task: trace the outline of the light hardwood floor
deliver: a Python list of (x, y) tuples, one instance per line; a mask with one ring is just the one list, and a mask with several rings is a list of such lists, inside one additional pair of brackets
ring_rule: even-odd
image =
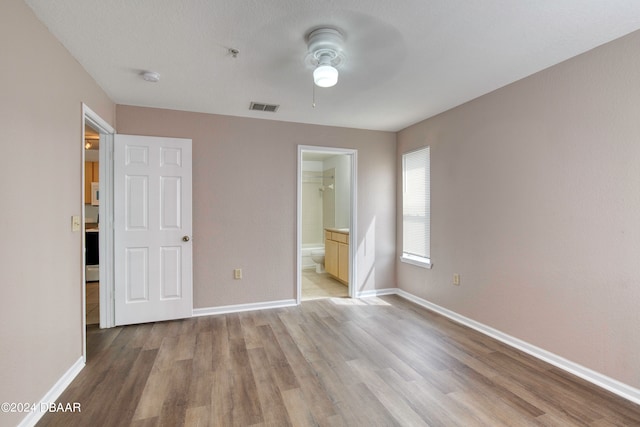
[(372, 426), (601, 426), (640, 425), (640, 407), (595, 387), (560, 370), (395, 296), (359, 300), (327, 299), (308, 301), (296, 307), (213, 316), (108, 329), (89, 328), (88, 338), (88, 364), (57, 401), (61, 403), (80, 402), (82, 413), (48, 413), (40, 420), (39, 426)]

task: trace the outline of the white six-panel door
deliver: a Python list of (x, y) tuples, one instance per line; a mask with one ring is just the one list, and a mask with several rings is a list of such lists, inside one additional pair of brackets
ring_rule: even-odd
[(191, 139), (185, 139), (123, 135), (114, 135), (114, 290), (115, 324), (122, 325), (191, 317), (193, 308), (192, 295), (192, 168)]

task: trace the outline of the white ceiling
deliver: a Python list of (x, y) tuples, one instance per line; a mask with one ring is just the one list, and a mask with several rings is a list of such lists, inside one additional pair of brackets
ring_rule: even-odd
[[(640, 0), (204, 0), (26, 0), (27, 4), (116, 103), (248, 117), (379, 130), (396, 131), (640, 28)], [(312, 28), (326, 25), (339, 28), (345, 35), (346, 64), (340, 69), (340, 81), (334, 88), (315, 90), (316, 105), (313, 109), (312, 70), (305, 66), (306, 47), (305, 36)], [(281, 105), (277, 113), (257, 112), (248, 110), (251, 101)], [(146, 83), (139, 74), (147, 69), (161, 74), (159, 83)], [(241, 51), (236, 59), (228, 53), (229, 47)]]

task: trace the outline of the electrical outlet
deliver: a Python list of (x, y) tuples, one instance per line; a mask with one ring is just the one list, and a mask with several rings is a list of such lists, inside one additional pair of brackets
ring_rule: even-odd
[(459, 286), (460, 284), (460, 274), (456, 273), (454, 273), (453, 276), (453, 285)]
[(240, 268), (234, 270), (234, 279), (242, 279), (242, 269), (238, 269)]

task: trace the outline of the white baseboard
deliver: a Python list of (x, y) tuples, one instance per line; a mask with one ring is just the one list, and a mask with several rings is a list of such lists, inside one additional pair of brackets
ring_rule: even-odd
[(193, 308), (193, 317), (213, 315), (224, 314), (248, 311), (278, 308), (293, 306), (297, 305), (295, 298), (289, 300), (285, 300), (265, 302), (244, 304), (232, 305), (216, 307), (200, 308)]
[(635, 403), (640, 405), (640, 390), (588, 368), (550, 352), (488, 326), (430, 302), (400, 289), (394, 289), (396, 294), (423, 307), (442, 315), (456, 322), (469, 327), (506, 344), (522, 351), (583, 379), (597, 386)]
[[(80, 357), (62, 376), (54, 385), (37, 404), (37, 410), (28, 413), (28, 414), (18, 425), (18, 427), (33, 427), (47, 411), (40, 410), (48, 407), (49, 404), (56, 402), (56, 400), (85, 366), (84, 358)], [(65, 404), (69, 402), (60, 402)]]
[(357, 298), (376, 297), (376, 296), (391, 295), (397, 294), (398, 289), (394, 288), (385, 288), (383, 289), (379, 289), (369, 290), (357, 292)]

